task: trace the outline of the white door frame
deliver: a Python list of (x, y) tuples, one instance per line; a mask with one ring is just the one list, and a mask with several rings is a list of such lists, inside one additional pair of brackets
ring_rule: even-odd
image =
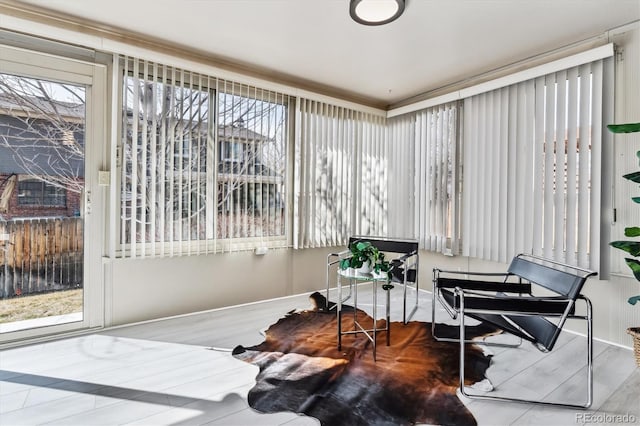
[(106, 214), (104, 187), (98, 186), (98, 172), (100, 165), (106, 162), (105, 156), (107, 143), (107, 66), (9, 46), (0, 46), (0, 73), (4, 73), (86, 86), (85, 155), (85, 187), (84, 196), (81, 202), (83, 207), (84, 229), (83, 321), (5, 333), (0, 335), (0, 347), (9, 346), (65, 333), (104, 326), (104, 278), (102, 261)]

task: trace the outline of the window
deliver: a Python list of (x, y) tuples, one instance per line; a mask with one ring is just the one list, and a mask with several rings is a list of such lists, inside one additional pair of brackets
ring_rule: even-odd
[(19, 180), (18, 187), (18, 204), (24, 206), (66, 207), (66, 190), (62, 188), (37, 179)]
[(217, 180), (218, 207), (216, 237), (222, 239), (235, 238), (285, 238), (285, 209), (286, 187), (285, 183), (288, 140), (288, 101), (283, 95), (256, 89), (251, 89), (231, 83), (219, 84), (218, 105), (218, 138), (220, 149)]
[(220, 142), (220, 150), (221, 156), (220, 160), (224, 162), (232, 162), (239, 163), (243, 162), (244, 156), (244, 149), (245, 143), (236, 141), (224, 140)]
[(123, 161), (121, 169), (121, 243), (125, 253), (135, 256), (193, 253), (255, 247), (257, 243), (275, 245), (286, 243), (285, 224), (286, 173), (288, 138), (288, 96), (135, 59), (125, 59), (122, 101), (123, 131), (121, 145)]

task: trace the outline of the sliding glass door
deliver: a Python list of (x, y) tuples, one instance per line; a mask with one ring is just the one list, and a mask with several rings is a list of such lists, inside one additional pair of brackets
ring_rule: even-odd
[(101, 67), (14, 48), (0, 47), (1, 59), (0, 68), (0, 344), (78, 329), (102, 325), (102, 277), (100, 261), (101, 241), (100, 232), (94, 233), (90, 241), (87, 237), (87, 230), (99, 229), (100, 215), (92, 214), (93, 179), (87, 171), (97, 160), (94, 147), (102, 137), (104, 126), (97, 95), (104, 96), (104, 71)]

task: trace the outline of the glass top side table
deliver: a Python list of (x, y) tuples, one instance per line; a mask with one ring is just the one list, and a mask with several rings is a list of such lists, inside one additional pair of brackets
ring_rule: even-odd
[[(386, 341), (387, 347), (390, 343), (390, 295), (389, 291), (391, 287), (387, 274), (365, 273), (349, 268), (344, 270), (338, 268), (337, 277), (338, 284), (337, 313), (337, 346), (340, 351), (342, 347), (342, 335), (362, 333), (371, 341), (373, 348), (373, 359), (376, 360), (377, 333), (386, 331)], [(358, 284), (372, 283), (372, 328), (366, 328), (357, 320), (358, 288)], [(354, 330), (342, 330), (342, 286), (343, 280), (349, 281), (349, 287), (353, 286), (353, 314)], [(382, 287), (386, 291), (385, 306), (385, 328), (378, 328), (377, 323), (377, 294), (378, 286)]]

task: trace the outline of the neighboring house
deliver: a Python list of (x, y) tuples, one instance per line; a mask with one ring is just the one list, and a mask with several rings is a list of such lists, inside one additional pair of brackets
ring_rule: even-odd
[[(144, 121), (141, 117), (136, 130), (138, 143), (132, 147), (133, 121), (129, 120), (127, 132), (128, 140), (125, 149), (126, 157), (130, 158), (133, 150), (138, 152), (136, 163), (139, 167), (145, 160), (149, 165), (154, 158), (157, 166), (164, 160), (166, 164), (165, 183), (173, 188), (174, 212), (177, 216), (188, 216), (200, 211), (197, 206), (206, 206), (206, 193), (204, 186), (209, 183), (208, 176), (215, 175), (218, 213), (233, 212), (244, 212), (255, 215), (260, 215), (270, 209), (283, 209), (284, 205), (282, 192), (284, 180), (283, 172), (274, 169), (272, 160), (265, 159), (265, 146), (273, 141), (266, 136), (247, 128), (241, 120), (231, 124), (218, 126), (216, 170), (207, 170), (208, 149), (211, 145), (207, 142), (208, 132), (208, 122), (175, 121), (171, 118), (170, 130), (162, 129), (163, 124), (160, 118), (156, 124), (155, 132), (150, 131), (154, 123), (149, 122), (143, 131)], [(159, 139), (162, 132), (173, 131), (172, 139), (174, 143), (162, 152), (157, 144), (155, 158), (151, 152), (151, 142), (143, 142), (145, 130), (148, 139), (153, 132)], [(139, 183), (136, 189), (137, 209), (141, 208), (143, 196), (153, 190), (150, 174), (147, 167), (147, 179), (143, 187)], [(132, 199), (131, 176), (131, 159), (127, 163), (127, 186), (123, 200), (128, 218)], [(173, 163), (167, 153), (173, 151)], [(137, 217), (146, 217), (139, 212)], [(127, 115), (133, 116), (130, 110)], [(142, 175), (138, 174), (138, 182)], [(177, 206), (180, 199), (181, 206)]]
[(283, 209), (283, 200), (281, 191), (284, 178), (282, 174), (269, 167), (263, 159), (263, 146), (270, 139), (245, 127), (242, 121), (230, 125), (218, 127), (218, 211), (229, 211), (233, 203), (244, 210), (250, 210), (260, 213), (267, 209)]
[(84, 185), (84, 137), (83, 132), (84, 106), (68, 104), (31, 97), (18, 99), (14, 96), (3, 93), (0, 97), (0, 217), (4, 219), (40, 217), (76, 216), (80, 215), (81, 192)]
[[(18, 97), (5, 93), (0, 93), (0, 217), (4, 219), (38, 217), (67, 216), (79, 216), (81, 208), (81, 196), (84, 183), (84, 105), (45, 100), (37, 97)], [(282, 209), (284, 205), (282, 190), (284, 178), (283, 173), (275, 170), (264, 157), (265, 146), (271, 139), (244, 126), (244, 122), (240, 119), (232, 124), (218, 126), (217, 166), (217, 194), (219, 212), (240, 211), (261, 214), (268, 209)], [(200, 182), (206, 182), (206, 161), (194, 160), (197, 152), (202, 159), (207, 158), (206, 128), (208, 123), (204, 122), (190, 133), (187, 128), (182, 130), (182, 149), (175, 153), (175, 169), (182, 158), (182, 170), (201, 175)], [(176, 196), (182, 197), (183, 203), (194, 204), (203, 191), (194, 185), (191, 189), (191, 194), (184, 188), (176, 185)]]

